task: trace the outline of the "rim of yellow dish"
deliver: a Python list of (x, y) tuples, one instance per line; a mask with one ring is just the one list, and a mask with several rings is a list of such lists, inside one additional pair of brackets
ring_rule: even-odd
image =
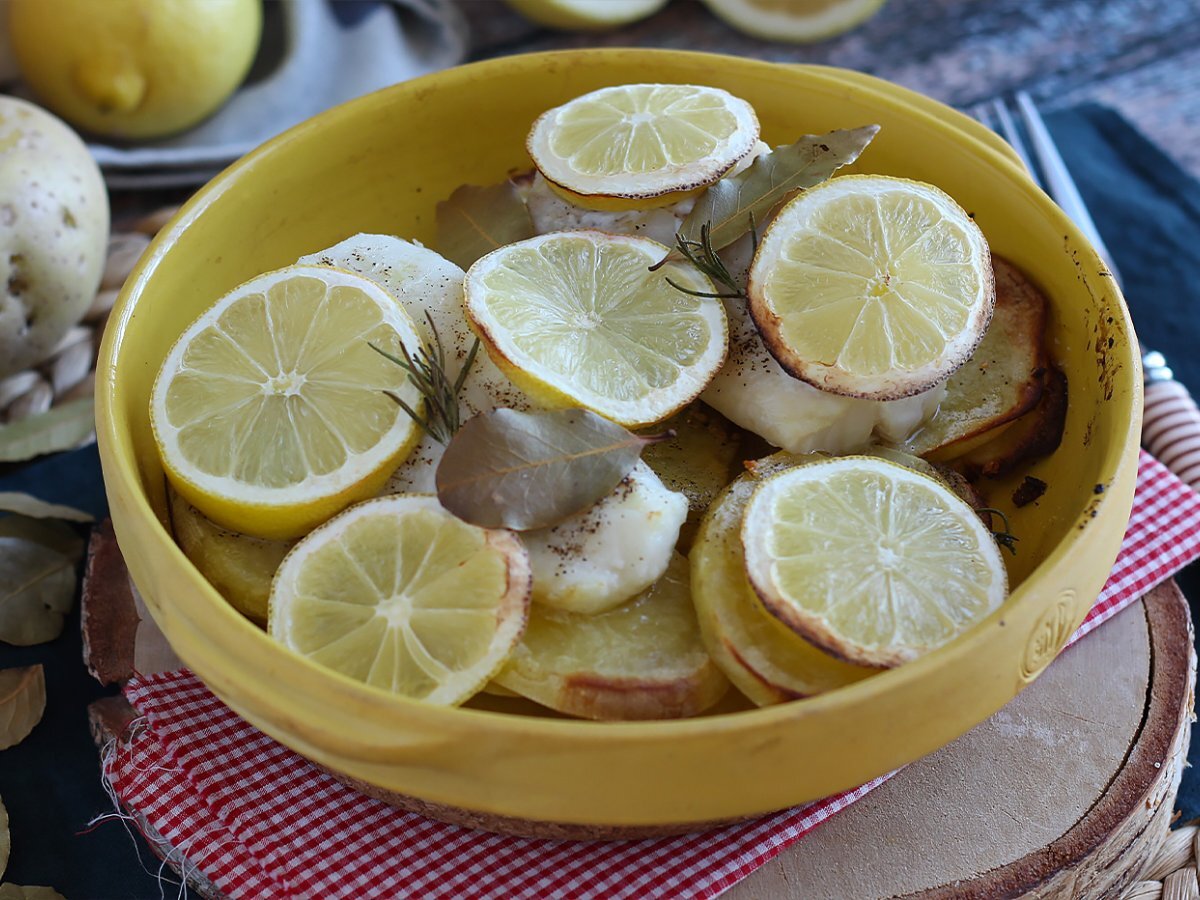
[[(761, 791), (736, 800), (732, 790), (686, 802), (651, 797), (608, 802), (599, 796), (592, 809), (567, 811), (551, 797), (517, 800), (512, 784), (481, 792), (472, 804), (465, 788), (433, 766), (436, 755), (452, 767), (460, 743), (493, 740), (562, 754), (591, 753), (598, 759), (636, 750), (670, 755), (694, 738), (751, 743), (780, 739), (780, 727), (803, 720), (815, 727), (859, 714), (874, 702), (901, 695), (946, 667), (962, 666), (1009, 624), (1032, 623), (1041, 615), (1035, 582), (1077, 567), (1079, 544), (1100, 542), (1097, 517), (1106, 523), (1104, 546), (1115, 551), (1131, 507), (1140, 431), (1141, 373), (1136, 353), (1114, 373), (1116, 429), (1099, 466), (1109, 483), (1103, 505), (1078, 510), (1078, 524), (1013, 591), (1000, 609), (950, 644), (905, 665), (822, 695), (771, 707), (681, 720), (629, 723), (605, 723), (524, 716), (466, 708), (442, 708), (400, 698), (325, 669), (286, 650), (241, 615), (212, 589), (173, 541), (164, 513), (152, 504), (144, 480), (163, 477), (157, 460), (137, 458), (132, 430), (138, 427), (137, 411), (125, 408), (126, 387), (144, 374), (123, 365), (127, 330), (146, 298), (144, 293), (180, 235), (212, 205), (288, 146), (313, 139), (338, 122), (380, 106), (384, 97), (429, 101), (430, 93), (460, 90), (510, 74), (546, 73), (580, 65), (621, 72), (637, 65), (653, 80), (718, 70), (765, 83), (787, 82), (860, 98), (918, 123), (1001, 172), (1014, 194), (1027, 196), (1079, 252), (1089, 273), (1104, 267), (1073, 224), (1035, 186), (1009, 152), (963, 127), (953, 111), (869, 76), (822, 67), (788, 66), (693, 52), (614, 49), (531, 54), (475, 63), (406, 82), (347, 103), (292, 128), (232, 165), (191, 198), (159, 233), (123, 287), (102, 341), (97, 368), (97, 437), (116, 532), (148, 607), (179, 655), (215, 693), (261, 729), (311, 758), (388, 788), (394, 781), (393, 770), (422, 785), (422, 798), (507, 815), (526, 815), (547, 820), (639, 825), (686, 822), (761, 813), (812, 798), (783, 786), (776, 805), (764, 804)], [(993, 712), (1017, 691), (1005, 689), (1005, 700), (975, 711), (964, 728), (963, 717), (925, 721), (908, 759), (941, 746)], [(829, 794), (879, 775), (877, 749), (864, 748), (863, 756), (823, 786)], [(1050, 627), (1073, 632), (1087, 607), (1064, 595), (1053, 600), (1065, 612)], [(1112, 286), (1113, 329), (1134, 344), (1132, 324), (1119, 292)]]

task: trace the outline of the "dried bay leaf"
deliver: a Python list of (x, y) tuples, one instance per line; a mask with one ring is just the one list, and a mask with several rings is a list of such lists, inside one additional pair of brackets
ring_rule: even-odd
[(10, 883), (0, 885), (0, 900), (67, 900), (63, 896), (53, 889), (47, 886), (21, 886)]
[(8, 823), (8, 817), (7, 812), (2, 800), (0, 798), (0, 879), (2, 879), (10, 855), (11, 847), (11, 842)]
[(657, 436), (640, 436), (585, 409), (571, 409), (525, 413), (502, 408), (475, 416), (464, 423), (447, 447), (436, 473), (437, 496), (444, 507), (466, 521), (485, 527), (503, 527), (521, 531), (549, 527), (591, 506), (610, 493), (631, 470), (644, 447), (661, 439)]
[(4, 750), (21, 742), (41, 720), (46, 705), (46, 693), (43, 667), (39, 664), (33, 666), (0, 670), (0, 750)]
[(85, 397), (56, 406), (41, 414), (0, 426), (0, 462), (15, 462), (27, 460), (42, 455), (72, 448), (82, 443), (95, 430), (94, 411), (94, 401), (92, 397)]
[(0, 537), (0, 641), (23, 646), (42, 643), (58, 637), (62, 630), (65, 616), (73, 604), (76, 584), (75, 561), (65, 554), (42, 544), (16, 537)]
[(40, 519), (17, 514), (0, 517), (0, 538), (12, 537), (38, 544), (67, 556), (74, 565), (80, 562), (84, 555), (85, 541), (75, 529), (63, 522), (52, 519)]
[(436, 211), (437, 234), (436, 250), (465, 270), (481, 257), (502, 246), (534, 236), (534, 226), (527, 206), (512, 183), (506, 181), (500, 184), (486, 186), (464, 185), (455, 190), (447, 200), (438, 203)]
[(849, 130), (835, 130), (823, 135), (805, 135), (792, 144), (778, 147), (760, 157), (748, 168), (737, 175), (720, 179), (701, 195), (679, 229), (679, 235), (687, 241), (700, 242), (702, 226), (709, 226), (708, 240), (715, 251), (728, 246), (751, 230), (752, 224), (764, 222), (772, 211), (798, 191), (825, 181), (839, 168), (855, 161), (881, 128), (877, 124)]
[(90, 514), (69, 506), (45, 502), (31, 495), (19, 492), (0, 492), (0, 511), (7, 511), (35, 518), (47, 518), (81, 522), (91, 522), (95, 518)]

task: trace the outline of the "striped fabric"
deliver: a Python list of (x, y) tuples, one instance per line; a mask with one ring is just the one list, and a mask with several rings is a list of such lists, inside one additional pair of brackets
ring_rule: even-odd
[[(105, 773), (125, 807), (138, 810), (190, 865), (200, 868), (227, 896), (241, 898), (525, 898), (711, 898), (728, 888), (885, 780), (886, 776), (843, 794), (736, 825), (699, 834), (632, 842), (573, 842), (522, 839), (472, 831), (401, 812), (355, 792), (244, 722), (185, 670), (137, 679), (126, 691), (132, 703), (145, 714), (127, 741), (105, 760)], [(1200, 498), (1148, 454), (1142, 453), (1133, 515), (1111, 576), (1073, 643), (1200, 554)]]
[(1177, 381), (1148, 382), (1145, 389), (1143, 424), (1143, 443), (1147, 450), (1194, 490), (1200, 490), (1200, 410), (1186, 388)]

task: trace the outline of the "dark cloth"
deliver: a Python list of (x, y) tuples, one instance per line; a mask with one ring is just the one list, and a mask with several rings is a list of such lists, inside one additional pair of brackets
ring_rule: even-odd
[[(31, 647), (13, 647), (0, 642), (0, 668), (43, 664), (48, 700), (43, 718), (28, 737), (15, 747), (0, 752), (0, 795), (7, 809), (12, 844), (10, 860), (2, 880), (23, 885), (49, 885), (70, 900), (141, 900), (160, 897), (159, 884), (151, 874), (160, 864), (139, 837), (136, 844), (121, 822), (113, 820), (88, 829), (90, 820), (115, 810), (101, 783), (98, 751), (90, 734), (86, 709), (92, 701), (114, 691), (102, 687), (89, 675), (82, 661), (78, 602), (55, 641)], [(102, 518), (108, 513), (95, 445), (83, 449), (48, 457), (0, 476), (0, 491), (24, 491), (51, 502), (68, 504)], [(166, 896), (174, 896), (177, 889), (167, 885)]]
[[(139, 852), (121, 824), (113, 821), (88, 830), (87, 822), (113, 808), (101, 785), (97, 753), (87, 727), (86, 706), (104, 693), (82, 667), (77, 608), (60, 639), (37, 647), (15, 648), (0, 644), (0, 668), (41, 662), (46, 670), (48, 705), (43, 721), (23, 744), (0, 753), (0, 793), (9, 811), (14, 846), (5, 880), (21, 884), (50, 884), (71, 900), (159, 897), (159, 885), (147, 870), (158, 871), (158, 862), (143, 844)], [(1200, 357), (1191, 346), (1200, 334), (1200, 292), (1194, 285), (1200, 266), (1200, 185), (1112, 111), (1087, 105), (1048, 116), (1049, 125), (1122, 274), (1134, 320), (1144, 344), (1162, 351), (1182, 382), (1200, 396)], [(21, 490), (103, 516), (106, 506), (95, 448), (57, 455), (0, 476), (0, 491)], [(1200, 815), (1200, 743), (1194, 743), (1177, 804), (1186, 820)], [(1196, 616), (1200, 592), (1200, 567), (1194, 566), (1178, 577)]]
[[(1200, 398), (1200, 355), (1195, 352), (1200, 325), (1200, 184), (1110, 108), (1086, 105), (1048, 117), (1048, 124), (1122, 277), (1125, 294), (1139, 338), (1145, 347), (1162, 352), (1178, 379)], [(1176, 805), (1185, 821), (1200, 816), (1200, 738), (1193, 742)], [(1176, 577), (1189, 602), (1194, 621), (1200, 611), (1200, 564), (1193, 564)]]

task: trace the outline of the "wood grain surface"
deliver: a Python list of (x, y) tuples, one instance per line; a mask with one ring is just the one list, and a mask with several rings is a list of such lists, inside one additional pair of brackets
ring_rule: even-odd
[(1158, 588), (1060, 656), (1034, 684), (991, 718), (943, 749), (908, 766), (858, 802), (837, 815), (723, 895), (733, 900), (820, 900), (888, 898), (982, 900), (1001, 897), (1054, 898), (1117, 898), (1140, 874), (1166, 834), (1183, 768), (1193, 704), (1191, 689), (1195, 668), (1187, 603), (1172, 582)]
[(1092, 100), (1117, 108), (1193, 173), (1200, 177), (1200, 5), (1190, 0), (890, 0), (879, 14), (846, 35), (806, 46), (767, 42), (741, 35), (714, 17), (698, 0), (673, 0), (658, 15), (618, 30), (596, 34), (568, 34), (535, 27), (510, 10), (502, 0), (456, 0), (470, 25), (474, 60), (520, 52), (598, 46), (641, 46), (720, 52), (766, 60), (842, 66), (878, 75), (963, 109), (1008, 91), (1027, 89), (1046, 110)]

